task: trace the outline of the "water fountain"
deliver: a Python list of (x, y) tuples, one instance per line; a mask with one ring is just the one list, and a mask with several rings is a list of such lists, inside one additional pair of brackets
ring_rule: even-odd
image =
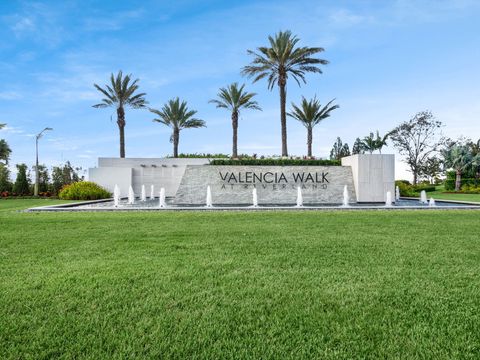
[(302, 191), (300, 186), (298, 186), (297, 189), (297, 196), (296, 207), (303, 207), (303, 198)]
[(117, 207), (119, 206), (120, 196), (120, 189), (116, 183), (115, 185), (113, 194), (114, 200), (114, 206)]
[(212, 201), (212, 197), (211, 190), (210, 186), (207, 186), (206, 204), (206, 207), (209, 208), (213, 207)]
[(252, 191), (252, 199), (253, 207), (258, 207), (258, 201), (257, 190), (255, 187)]
[(432, 207), (436, 206), (435, 201), (433, 197), (431, 197), (429, 201), (429, 206)]
[(427, 204), (428, 202), (426, 192), (427, 191), (423, 190), (421, 192), (420, 199), (420, 203), (423, 204)]
[(395, 191), (395, 201), (399, 201), (400, 199), (400, 191), (399, 186), (396, 186)]
[(387, 207), (391, 207), (392, 205), (392, 195), (390, 191), (387, 191), (386, 193), (386, 197), (385, 206)]
[(141, 192), (141, 201), (144, 202), (146, 201), (146, 192), (145, 185), (142, 185)]
[(165, 194), (165, 189), (162, 187), (160, 191), (159, 198), (159, 206), (160, 208), (164, 208), (166, 207)]
[(133, 205), (135, 202), (135, 196), (132, 186), (129, 187), (128, 196), (128, 204)]
[(155, 199), (154, 190), (154, 185), (152, 184), (150, 188), (150, 199), (153, 200)]
[(347, 185), (344, 186), (343, 195), (343, 200), (342, 205), (343, 207), (347, 207), (350, 206), (349, 203), (349, 196), (348, 189)]

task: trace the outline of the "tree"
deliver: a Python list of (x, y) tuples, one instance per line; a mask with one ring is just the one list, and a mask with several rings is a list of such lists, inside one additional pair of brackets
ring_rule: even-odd
[(135, 94), (139, 87), (138, 84), (139, 78), (131, 82), (131, 75), (124, 76), (120, 70), (115, 78), (112, 72), (110, 79), (110, 85), (105, 85), (105, 89), (96, 84), (93, 85), (97, 90), (105, 96), (100, 104), (93, 105), (94, 108), (116, 107), (117, 115), (117, 124), (119, 128), (120, 144), (120, 158), (125, 158), (125, 128), (126, 124), (125, 117), (125, 108), (130, 107), (134, 109), (138, 109), (145, 108), (148, 103), (145, 99), (145, 93), (139, 93)]
[(52, 182), (51, 186), (52, 188), (52, 192), (56, 194), (61, 190), (63, 186), (71, 184), (71, 183), (83, 180), (83, 177), (80, 177), (78, 173), (81, 169), (80, 167), (74, 168), (68, 160), (63, 166), (54, 166), (52, 169)]
[(0, 164), (0, 193), (7, 191), (8, 192), (12, 190), (12, 184), (10, 181), (10, 172), (7, 166), (1, 163)]
[(223, 108), (228, 109), (231, 113), (232, 128), (233, 132), (232, 143), (232, 158), (238, 158), (237, 147), (238, 120), (241, 109), (245, 109), (262, 110), (256, 101), (251, 99), (257, 94), (244, 91), (244, 84), (239, 87), (236, 82), (225, 88), (221, 88), (217, 95), (217, 99), (210, 100), (209, 103), (215, 104), (217, 108)]
[(178, 156), (178, 149), (180, 133), (181, 130), (189, 128), (195, 128), (206, 127), (205, 121), (193, 117), (198, 111), (188, 109), (186, 101), (182, 101), (182, 103), (178, 97), (168, 101), (162, 108), (161, 110), (149, 109), (149, 110), (160, 117), (156, 118), (152, 121), (158, 122), (170, 127), (172, 130), (172, 134), (170, 140), (173, 144), (174, 156), (176, 159)]
[(30, 193), (30, 181), (29, 177), (27, 173), (28, 168), (27, 165), (22, 163), (23, 164), (18, 164), (16, 165), (17, 169), (17, 175), (16, 180), (13, 187), (13, 192), (17, 194), (18, 195), (29, 195)]
[(356, 138), (356, 139), (353, 145), (352, 150), (352, 155), (359, 154), (364, 154), (364, 151), (362, 141), (360, 138)]
[(3, 139), (1, 139), (0, 142), (0, 161), (3, 160), (5, 164), (8, 164), (8, 161), (10, 157), (11, 151), (11, 150), (7, 142)]
[(38, 166), (39, 186), (39, 192), (45, 192), (49, 191), (49, 179), (48, 168), (44, 165), (40, 165)]
[(287, 115), (300, 122), (307, 130), (307, 156), (312, 157), (313, 128), (323, 120), (329, 117), (332, 111), (339, 108), (339, 105), (331, 105), (335, 98), (322, 107), (319, 101), (315, 97), (309, 101), (304, 97), (302, 95), (302, 101), (300, 107), (299, 107), (292, 102), (292, 110)]
[(455, 187), (455, 191), (459, 191), (461, 188), (461, 182), (462, 174), (467, 171), (475, 168), (480, 165), (480, 155), (473, 155), (468, 145), (454, 144), (454, 145), (442, 151), (446, 166), (455, 170), (456, 176)]
[(377, 143), (373, 133), (371, 132), (369, 135), (369, 136), (364, 137), (362, 141), (362, 145), (361, 145), (363, 150), (369, 152), (371, 155), (376, 149), (377, 151)]
[[(3, 160), (7, 165), (11, 152), (11, 150), (7, 143), (4, 139), (0, 139), (0, 161)], [(6, 126), (6, 124), (1, 124), (0, 122), (0, 130)]]
[(409, 167), (413, 175), (413, 183), (417, 184), (420, 171), (429, 157), (438, 150), (439, 147), (445, 140), (439, 136), (439, 130), (442, 126), (442, 123), (436, 119), (430, 111), (423, 111), (418, 113), (409, 120), (402, 123), (393, 130), (390, 134), (390, 138), (400, 154), (404, 156), (404, 161)]
[[(468, 144), (469, 148), (470, 147), (472, 154), (472, 155), (477, 156), (475, 155), (480, 155), (480, 139), (478, 139), (477, 142), (470, 141)], [(475, 182), (477, 185), (480, 178), (480, 165), (476, 167), (475, 172)]]
[(268, 36), (269, 43), (269, 47), (258, 47), (257, 51), (247, 50), (248, 54), (254, 56), (251, 64), (242, 68), (242, 74), (250, 78), (253, 77), (253, 83), (264, 78), (268, 78), (268, 87), (271, 91), (275, 85), (278, 85), (280, 97), (280, 113), (282, 144), (282, 156), (288, 156), (287, 141), (286, 106), (286, 88), (288, 77), (291, 76), (297, 83), (300, 87), (300, 81), (306, 84), (305, 74), (309, 72), (322, 74), (322, 72), (318, 65), (326, 65), (329, 61), (311, 56), (324, 51), (322, 47), (298, 47), (296, 43), (300, 40), (289, 31), (280, 31), (274, 37)]
[(330, 153), (330, 160), (341, 160), (341, 158), (351, 155), (350, 154), (349, 146), (346, 142), (344, 145), (340, 137), (337, 137), (336, 141), (333, 146)]
[(368, 151), (371, 155), (374, 151), (378, 150), (381, 155), (381, 149), (387, 144), (387, 140), (390, 135), (390, 133), (388, 133), (382, 137), (383, 136), (380, 136), (378, 129), (375, 136), (373, 132), (372, 132), (366, 137), (361, 141), (361, 147), (363, 151)]
[(419, 173), (419, 177), (427, 179), (431, 184), (435, 184), (435, 181), (442, 172), (442, 162), (438, 157), (434, 156), (428, 158), (425, 162), (423, 166), (421, 166)]

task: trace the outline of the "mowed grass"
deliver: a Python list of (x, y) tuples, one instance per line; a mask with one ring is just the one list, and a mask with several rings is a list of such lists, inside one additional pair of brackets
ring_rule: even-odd
[(452, 193), (444, 193), (443, 187), (442, 189), (432, 192), (427, 193), (428, 198), (433, 197), (435, 198), (433, 199), (446, 200), (456, 201), (475, 202), (480, 203), (480, 194), (474, 194)]
[(480, 211), (467, 211), (237, 212), (30, 213), (3, 211), (0, 216), (0, 359), (49, 359), (53, 358), (124, 359), (138, 358), (261, 359), (415, 358), (427, 359), (480, 358)]

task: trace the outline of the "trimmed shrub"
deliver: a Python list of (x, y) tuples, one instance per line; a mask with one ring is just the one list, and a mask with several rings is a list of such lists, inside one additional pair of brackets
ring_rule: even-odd
[[(178, 158), (230, 158), (230, 156), (226, 154), (222, 154), (220, 153), (216, 154), (204, 153), (192, 153), (190, 154), (186, 153), (182, 153), (178, 155)], [(172, 156), (167, 156), (170, 158), (172, 158)]]
[(336, 160), (314, 159), (295, 159), (285, 158), (287, 159), (279, 158), (269, 158), (261, 159), (249, 158), (247, 159), (217, 159), (210, 161), (210, 165), (221, 165), (232, 166), (236, 165), (265, 166), (339, 166), (341, 165), (340, 161)]
[(60, 190), (59, 194), (59, 198), (65, 200), (93, 200), (110, 198), (112, 194), (97, 184), (93, 182), (85, 181), (79, 181), (65, 186)]

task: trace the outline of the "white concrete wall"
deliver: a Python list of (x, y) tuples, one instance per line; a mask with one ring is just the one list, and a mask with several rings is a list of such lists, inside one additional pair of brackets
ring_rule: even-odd
[(357, 199), (357, 202), (385, 202), (387, 191), (390, 191), (394, 200), (395, 196), (395, 160), (393, 154), (359, 154), (342, 158), (342, 166), (351, 166), (352, 170)]
[[(89, 180), (97, 183), (112, 191), (115, 184), (119, 185), (121, 192), (121, 196), (127, 196), (129, 186), (132, 186), (136, 195), (140, 195), (142, 183), (146, 186), (147, 195), (150, 195), (150, 186), (154, 184), (156, 197), (161, 187), (164, 187), (166, 191), (166, 196), (174, 196), (179, 186), (187, 165), (201, 165), (209, 163), (209, 159), (195, 159), (181, 158), (179, 159), (169, 158), (98, 158), (98, 168), (93, 168), (89, 169)], [(125, 169), (125, 173), (120, 172)]]
[(108, 190), (113, 193), (115, 184), (116, 184), (120, 187), (122, 197), (126, 197), (128, 194), (128, 190), (132, 183), (132, 168), (114, 167), (103, 167), (99, 168), (90, 168), (88, 176), (89, 181), (92, 181), (100, 185)]

